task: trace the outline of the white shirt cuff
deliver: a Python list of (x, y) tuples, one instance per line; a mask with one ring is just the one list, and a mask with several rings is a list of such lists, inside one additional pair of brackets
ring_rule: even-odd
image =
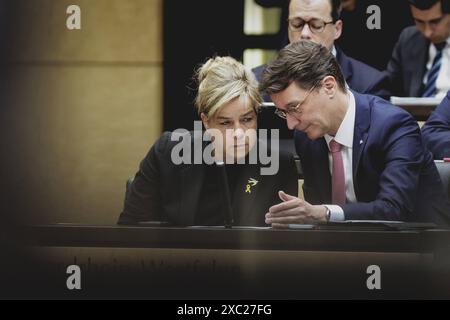
[(343, 209), (340, 206), (336, 205), (331, 205), (325, 204), (324, 206), (328, 208), (330, 211), (330, 222), (345, 221), (345, 217)]

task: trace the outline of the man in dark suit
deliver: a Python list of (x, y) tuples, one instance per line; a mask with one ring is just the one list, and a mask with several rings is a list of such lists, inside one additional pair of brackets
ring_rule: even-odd
[(422, 136), (427, 147), (433, 154), (435, 159), (439, 159), (450, 158), (450, 91), (448, 91), (447, 95), (438, 107), (431, 115), (422, 129)]
[(303, 187), (306, 201), (280, 191), (280, 197), (285, 202), (271, 207), (266, 216), (266, 222), (276, 227), (294, 223), (309, 223), (317, 221), (374, 220), (430, 221), (445, 225), (450, 223), (450, 213), (439, 175), (431, 155), (423, 146), (419, 127), (410, 114), (382, 99), (369, 95), (359, 94), (346, 88), (344, 78), (335, 58), (326, 48), (309, 41), (301, 41), (290, 45), (281, 50), (276, 60), (272, 61), (266, 69), (260, 88), (270, 95), (277, 108), (277, 114), (286, 119), (289, 128), (296, 129), (295, 136), (296, 149), (301, 161), (305, 179)]
[[(335, 55), (345, 77), (345, 79), (350, 88), (358, 92), (371, 94), (386, 98), (390, 96), (388, 89), (389, 83), (387, 76), (383, 73), (361, 62), (346, 56), (344, 52), (335, 46), (334, 43), (340, 36), (342, 32), (343, 23), (340, 19), (341, 4), (341, 0), (316, 0), (312, 1), (300, 0), (291, 0), (289, 6), (288, 34), (290, 43), (302, 40), (310, 40), (323, 45), (327, 48)], [(252, 69), (260, 82), (265, 65)], [(265, 100), (269, 100), (266, 95)]]
[(416, 25), (404, 29), (400, 35), (399, 39), (393, 50), (392, 57), (387, 66), (387, 72), (390, 78), (392, 94), (397, 96), (426, 97), (443, 97), (450, 88), (450, 0), (409, 0), (411, 13)]

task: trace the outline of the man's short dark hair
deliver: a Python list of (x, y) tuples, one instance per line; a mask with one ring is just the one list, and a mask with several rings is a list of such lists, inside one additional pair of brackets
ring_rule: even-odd
[(408, 0), (409, 4), (415, 7), (420, 10), (427, 10), (429, 9), (436, 4), (436, 3), (441, 2), (441, 9), (443, 13), (450, 13), (450, 0)]
[[(331, 15), (333, 22), (335, 22), (339, 20), (342, 12), (341, 0), (327, 0), (330, 2), (331, 8)], [(293, 0), (289, 0), (288, 3), (288, 7), (290, 6), (290, 2)]]
[(269, 94), (279, 93), (288, 87), (292, 82), (296, 82), (299, 87), (308, 90), (314, 87), (319, 87), (321, 80), (327, 76), (333, 76), (342, 91), (346, 92), (346, 85), (343, 74), (337, 61), (331, 52), (325, 47), (311, 41), (304, 40), (292, 43), (281, 50), (275, 60), (271, 61), (267, 66), (263, 74), (262, 80), (260, 84), (260, 90)]

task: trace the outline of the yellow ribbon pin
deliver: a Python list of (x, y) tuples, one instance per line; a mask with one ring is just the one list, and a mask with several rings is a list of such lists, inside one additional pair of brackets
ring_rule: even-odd
[(250, 178), (248, 181), (248, 185), (247, 183), (245, 192), (248, 193), (252, 194), (251, 193), (251, 187), (253, 187), (257, 185), (258, 183), (258, 181), (253, 178)]

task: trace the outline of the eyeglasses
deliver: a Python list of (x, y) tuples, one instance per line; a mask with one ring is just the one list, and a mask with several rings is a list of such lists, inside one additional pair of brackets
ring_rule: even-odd
[(315, 88), (315, 86), (313, 86), (308, 92), (303, 100), (293, 107), (287, 107), (286, 111), (284, 111), (278, 108), (275, 109), (274, 113), (278, 116), (283, 119), (286, 119), (288, 114), (291, 115), (297, 112), (301, 113), (301, 109), (299, 112), (300, 107), (305, 103), (311, 93)]
[(335, 23), (335, 21), (326, 22), (320, 19), (314, 18), (308, 21), (306, 21), (302, 19), (297, 17), (298, 18), (292, 18), (288, 19), (288, 27), (290, 31), (295, 32), (302, 32), (303, 28), (304, 28), (305, 24), (307, 24), (312, 33), (317, 34), (321, 33), (325, 30), (326, 25)]

